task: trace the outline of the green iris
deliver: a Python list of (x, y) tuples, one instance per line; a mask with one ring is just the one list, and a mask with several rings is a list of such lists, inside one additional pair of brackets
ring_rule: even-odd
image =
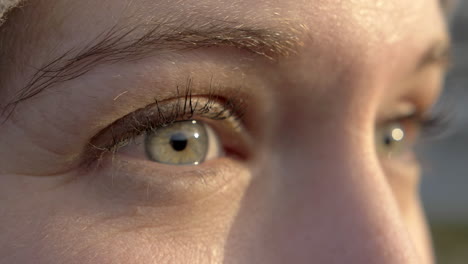
[(197, 165), (203, 162), (206, 158), (209, 147), (209, 139), (207, 129), (203, 123), (193, 120), (189, 121), (184, 121), (176, 122), (165, 127), (160, 128), (146, 135), (145, 142), (145, 147), (146, 153), (149, 159), (156, 162), (173, 165)]
[(384, 126), (377, 131), (377, 135), (376, 142), (379, 153), (389, 157), (395, 156), (404, 153), (408, 149), (405, 132), (401, 125), (397, 123), (393, 123)]

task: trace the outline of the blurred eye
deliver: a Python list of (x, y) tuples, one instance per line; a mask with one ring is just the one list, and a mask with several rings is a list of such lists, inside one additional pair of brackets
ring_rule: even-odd
[(197, 165), (207, 160), (215, 158), (221, 155), (221, 145), (218, 138), (210, 127), (201, 121), (192, 120), (188, 121), (179, 121), (147, 133), (144, 142), (145, 151), (148, 159), (156, 162), (173, 165)]
[(414, 147), (419, 140), (438, 136), (444, 133), (447, 128), (449, 128), (449, 121), (444, 113), (437, 113), (421, 114), (412, 110), (401, 114), (397, 117), (377, 125), (375, 140), (376, 148), (379, 156), (387, 158), (402, 158), (408, 160), (414, 160)]
[(376, 138), (376, 142), (378, 153), (386, 157), (391, 157), (396, 156), (402, 154), (407, 151), (410, 147), (410, 142), (408, 142), (408, 137), (407, 133), (402, 125), (398, 122), (394, 122), (392, 123), (383, 125), (382, 127), (377, 130)]

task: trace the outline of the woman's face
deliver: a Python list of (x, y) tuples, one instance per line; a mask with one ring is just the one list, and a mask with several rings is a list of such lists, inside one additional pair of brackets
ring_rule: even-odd
[(10, 15), (1, 33), (2, 61), (0, 100), (5, 121), (0, 127), (0, 263), (378, 263), (382, 264), (432, 263), (432, 254), (418, 195), (419, 169), (412, 147), (430, 122), (427, 112), (439, 94), (447, 57), (448, 39), (441, 4), (435, 0), (346, 0), (179, 0), (175, 1), (123, 0), (38, 0), (26, 3)]

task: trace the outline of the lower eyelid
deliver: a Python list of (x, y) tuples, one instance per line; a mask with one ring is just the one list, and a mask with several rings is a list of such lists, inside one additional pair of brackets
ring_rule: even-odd
[(169, 165), (158, 164), (154, 162), (131, 158), (124, 158), (117, 157), (113, 160), (108, 160), (104, 162), (113, 164), (105, 164), (100, 168), (91, 173), (91, 184), (99, 195), (103, 195), (110, 200), (117, 200), (123, 203), (137, 203), (141, 204), (147, 202), (153, 206), (170, 206), (196, 202), (198, 200), (203, 199), (224, 188), (223, 187), (236, 181), (249, 178), (250, 171), (243, 162), (227, 158), (221, 158), (214, 161), (210, 161), (198, 166), (184, 166), (176, 167)]

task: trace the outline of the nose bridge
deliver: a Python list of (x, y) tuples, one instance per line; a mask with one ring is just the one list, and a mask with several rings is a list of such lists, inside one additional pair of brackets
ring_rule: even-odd
[[(374, 105), (352, 104), (355, 100), (349, 99), (337, 103), (328, 113), (316, 115), (315, 106), (305, 106), (302, 112), (286, 126), (276, 129), (283, 135), (275, 146), (273, 151), (277, 156), (269, 179), (273, 181), (274, 189), (273, 206), (276, 218), (272, 220), (272, 230), (279, 236), (275, 239), (296, 256), (303, 256), (297, 261), (324, 257), (318, 263), (417, 263), (412, 244), (402, 221), (394, 198), (374, 149), (372, 113)], [(331, 256), (335, 261), (330, 261)]]
[[(245, 195), (242, 208), (233, 229), (233, 239), (243, 243), (239, 254), (245, 257), (244, 263), (362, 263), (397, 264), (420, 263), (378, 159), (375, 154), (373, 134), (377, 100), (384, 86), (385, 74), (372, 68), (372, 63), (357, 62), (354, 67), (338, 68), (325, 64), (336, 78), (325, 78), (312, 88), (309, 76), (302, 74), (279, 86), (278, 90), (288, 88), (277, 97), (277, 111), (271, 133), (266, 141), (270, 144), (265, 155), (266, 159), (254, 177), (254, 181)], [(373, 72), (373, 76), (367, 76), (366, 72)]]
[[(366, 137), (344, 132), (331, 133), (325, 138), (326, 132), (310, 141), (291, 136), (275, 149), (260, 173), (269, 172), (266, 176), (262, 175), (253, 183), (244, 200), (244, 207), (238, 218), (244, 218), (242, 228), (248, 226), (250, 234), (245, 245), (250, 248), (247, 259), (255, 259), (257, 263), (364, 263), (395, 264), (420, 263), (404, 224), (399, 215), (398, 209), (377, 158), (369, 149), (372, 148)], [(334, 127), (340, 131), (338, 126)]]
[(283, 162), (278, 163), (271, 178), (276, 179), (272, 210), (275, 217), (271, 220), (270, 232), (274, 232), (269, 240), (280, 245), (273, 246), (281, 253), (278, 259), (297, 259), (296, 263), (311, 263), (306, 260), (313, 260), (319, 263), (418, 263), (410, 240), (384, 176), (372, 154), (343, 149), (310, 160), (305, 150), (302, 158), (297, 155), (292, 159), (280, 158)]

